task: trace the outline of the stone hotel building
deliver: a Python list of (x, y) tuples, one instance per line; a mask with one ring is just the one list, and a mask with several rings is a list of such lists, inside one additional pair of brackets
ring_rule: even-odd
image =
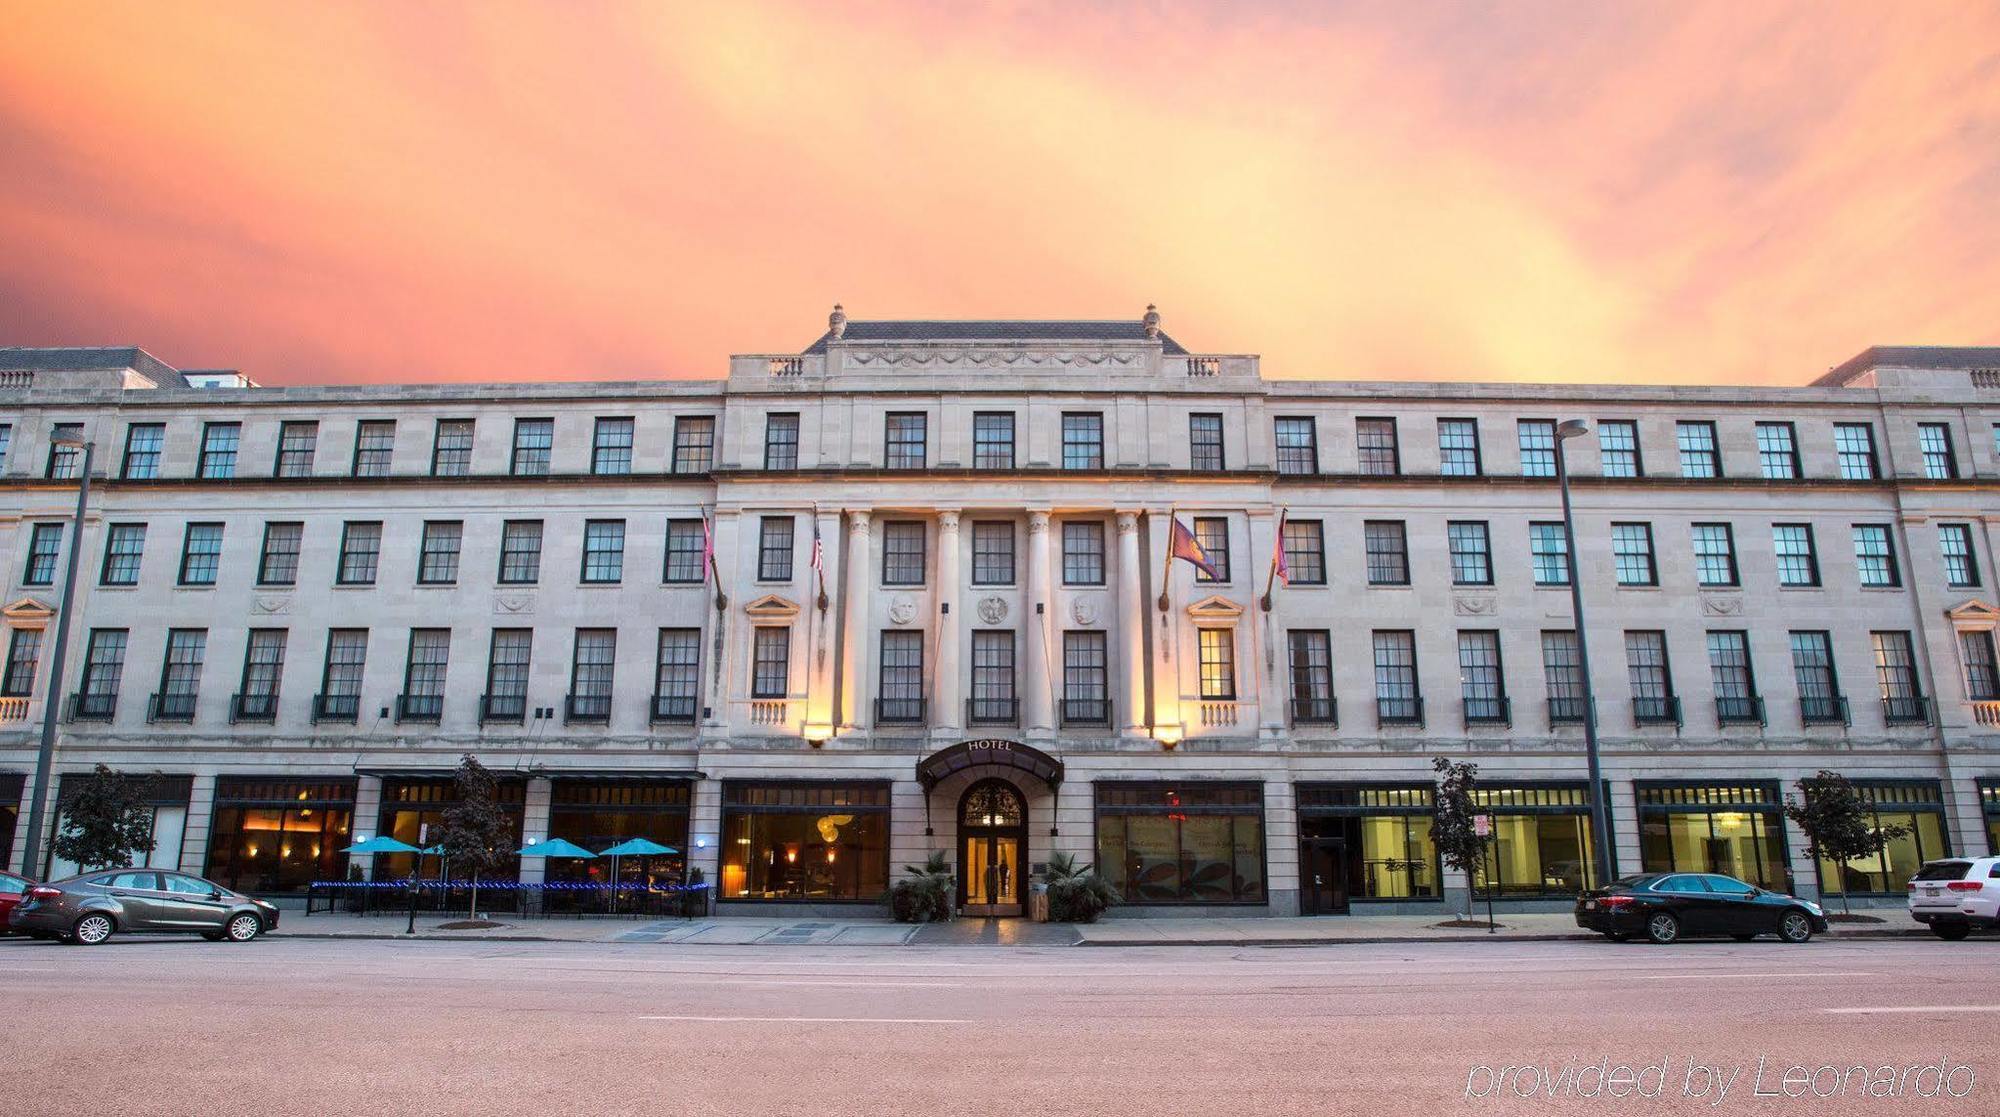
[[(148, 858), (266, 895), (299, 896), (310, 881), (407, 874), (408, 861), (340, 852), (360, 836), (414, 838), (452, 796), (451, 770), (469, 752), (497, 771), (523, 841), (562, 837), (594, 849), (641, 835), (683, 851), (726, 912), (829, 912), (876, 903), (903, 866), (945, 850), (969, 912), (1016, 915), (1037, 867), (1062, 850), (1096, 864), (1126, 899), (1119, 915), (1440, 910), (1470, 886), (1514, 906), (1561, 901), (1592, 874), (1579, 653), (1568, 582), (1580, 580), (1616, 870), (1712, 868), (1780, 889), (1896, 896), (1922, 858), (2000, 848), (2000, 692), (1994, 642), (2000, 478), (2000, 349), (1873, 348), (1800, 388), (1266, 380), (1255, 356), (1191, 354), (1149, 313), (1127, 321), (850, 321), (839, 311), (803, 351), (731, 357), (726, 380), (263, 388), (233, 372), (179, 372), (139, 349), (0, 349), (0, 573), (7, 585), (0, 699), (0, 862), (42, 876), (67, 866), (21, 863), (42, 711), (59, 716), (52, 803), (101, 762), (148, 778), (156, 844)], [(1780, 809), (1799, 777), (1839, 770), (1909, 834), (1867, 861), (1815, 864)], [(1476, 760), (1498, 843), (1490, 869), (1473, 882), (1441, 866), (1428, 834), (1434, 756)], [(600, 864), (522, 858), (522, 881), (576, 880)], [(1577, 553), (1565, 547), (1556, 473), (1564, 453), (1576, 503)], [(1167, 556), (1175, 517), (1198, 539), (1214, 573)], [(88, 511), (72, 540), (82, 441), (94, 447)], [(58, 613), (71, 543), (82, 548), (72, 619)], [(73, 633), (63, 678), (43, 668), (62, 623)]]

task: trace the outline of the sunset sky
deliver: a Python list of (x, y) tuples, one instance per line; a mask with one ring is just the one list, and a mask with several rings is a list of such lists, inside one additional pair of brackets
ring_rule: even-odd
[(837, 5), (620, 3), (34, 4), (16, 0), (0, 37), (0, 345), (139, 344), (180, 367), (237, 367), (267, 383), (721, 376), (729, 353), (798, 350), (816, 337), (836, 299), (855, 317), (1135, 318), (1156, 301), (1170, 333), (1196, 351), (1262, 353), (1266, 376), (1801, 383), (1870, 344), (2000, 343), (2000, 4), (1538, 3)]

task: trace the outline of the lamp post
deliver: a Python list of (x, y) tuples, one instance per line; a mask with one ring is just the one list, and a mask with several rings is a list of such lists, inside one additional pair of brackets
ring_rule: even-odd
[(45, 691), (40, 746), (32, 776), (28, 832), (25, 839), (22, 869), (26, 875), (39, 876), (40, 843), (47, 804), (47, 789), (55, 747), (58, 705), (64, 678), (67, 641), (79, 572), (82, 532), (94, 455), (94, 442), (63, 439), (54, 441), (54, 446), (81, 449), (82, 456), (76, 509), (69, 534), (69, 553), (63, 590), (55, 624), (56, 630)]
[(1560, 491), (1569, 579), (1579, 663), (1588, 772), (1587, 800), (1590, 807), (1595, 887), (1605, 887), (1610, 881), (1610, 835), (1606, 805), (1603, 800), (1600, 754), (1581, 580), (1581, 572), (1566, 461), (1567, 440), (1584, 435), (1589, 429), (1585, 421), (1573, 419), (1561, 422), (1556, 430), (1555, 467)]

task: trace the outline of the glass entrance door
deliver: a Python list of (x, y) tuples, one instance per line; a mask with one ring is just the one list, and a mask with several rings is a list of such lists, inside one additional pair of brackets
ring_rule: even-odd
[(972, 786), (961, 801), (959, 879), (961, 910), (968, 916), (1019, 916), (1022, 912), (1022, 873), (1026, 831), (1025, 806), (1018, 791), (1004, 781), (990, 780)]
[(1348, 914), (1349, 902), (1346, 874), (1345, 842), (1337, 838), (1310, 838), (1301, 842), (1300, 855), (1301, 886), (1300, 890), (1302, 915)]

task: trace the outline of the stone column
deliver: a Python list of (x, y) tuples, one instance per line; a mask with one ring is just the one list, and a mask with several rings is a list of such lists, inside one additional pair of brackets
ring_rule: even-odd
[(1277, 523), (1271, 511), (1258, 509), (1248, 512), (1248, 552), (1252, 562), (1246, 587), (1250, 595), (1247, 640), (1251, 647), (1245, 648), (1251, 667), (1247, 680), (1249, 694), (1258, 704), (1260, 736), (1281, 737), (1287, 725), (1281, 657), (1284, 653), (1273, 617), (1262, 609), (1264, 588), (1269, 583), (1275, 596), (1276, 591), (1267, 558), (1259, 562), (1260, 557), (1274, 555), (1281, 542), (1277, 537)]
[(939, 729), (955, 731), (965, 725), (961, 661), (960, 588), (962, 577), (960, 565), (960, 512), (955, 509), (939, 510), (939, 537), (937, 570), (936, 669), (933, 691), (936, 707), (930, 718), (931, 725)]
[(842, 611), (844, 620), (845, 646), (843, 650), (843, 725), (849, 728), (861, 728), (873, 725), (870, 708), (869, 650), (871, 622), (869, 613), (872, 566), (870, 555), (870, 513), (866, 510), (850, 510), (846, 588)]
[(819, 609), (822, 580), (808, 567), (809, 581), (804, 596), (810, 619), (808, 627), (812, 633), (807, 670), (809, 698), (804, 721), (816, 725), (832, 725), (840, 722), (840, 713), (834, 688), (834, 658), (839, 652), (833, 646), (837, 605), (845, 595), (841, 579), (843, 569), (839, 562), (840, 516), (837, 511), (815, 511), (814, 518), (821, 543), (824, 582), (828, 600), (825, 612)]
[(1024, 643), (1023, 668), (1023, 726), (1029, 730), (1052, 731), (1055, 727), (1049, 658), (1053, 604), (1050, 551), (1050, 511), (1030, 510), (1027, 548), (1028, 592), (1024, 600), (1025, 620), (1022, 631)]
[(1118, 642), (1123, 674), (1123, 685), (1119, 698), (1118, 723), (1123, 736), (1145, 737), (1146, 712), (1144, 706), (1146, 668), (1143, 629), (1148, 617), (1140, 560), (1138, 511), (1120, 509), (1116, 514), (1119, 589), (1117, 595)]

